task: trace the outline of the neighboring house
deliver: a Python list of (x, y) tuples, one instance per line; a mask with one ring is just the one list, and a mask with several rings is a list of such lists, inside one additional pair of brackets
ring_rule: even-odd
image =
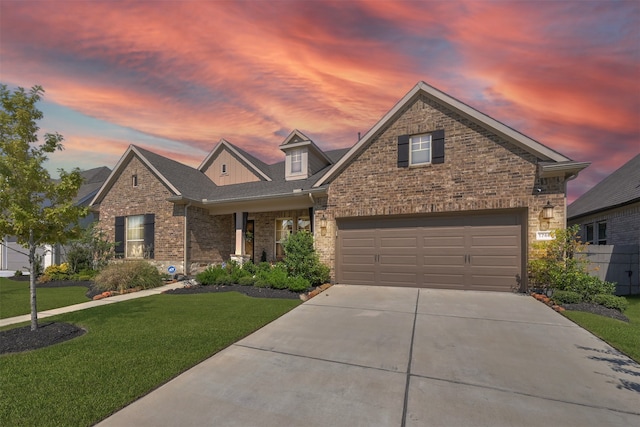
[(640, 153), (633, 158), (569, 205), (567, 209), (568, 225), (580, 224), (582, 241), (595, 245), (640, 245)]
[[(27, 271), (29, 266), (27, 250), (17, 243), (15, 237), (4, 237), (2, 244), (0, 244), (0, 270), (6, 270), (13, 271), (22, 270)], [(83, 183), (74, 199), (74, 204), (87, 207), (110, 174), (111, 170), (106, 167), (100, 167), (81, 172)], [(37, 250), (37, 254), (42, 257), (43, 261), (44, 267), (54, 264), (58, 264), (64, 262), (65, 254), (65, 248), (57, 246), (53, 248), (49, 245), (45, 245)], [(96, 220), (93, 212), (89, 212), (87, 216), (80, 221), (80, 225), (84, 228)]]
[(149, 258), (163, 270), (172, 265), (178, 272), (193, 273), (207, 265), (235, 258), (274, 261), (283, 257), (282, 240), (299, 229), (312, 231), (321, 260), (331, 267), (333, 278), (337, 283), (509, 291), (526, 288), (526, 265), (533, 241), (548, 238), (551, 229), (565, 227), (565, 184), (589, 164), (575, 162), (421, 81), (351, 148), (324, 152), (305, 134), (295, 129), (280, 145), (285, 160), (270, 166), (222, 139), (196, 169), (133, 145), (128, 148), (91, 204), (100, 214), (100, 226), (118, 243), (117, 254), (124, 259)]
[(590, 261), (600, 268), (595, 273), (603, 279), (618, 283), (618, 294), (637, 293), (640, 287), (638, 266), (640, 259), (640, 154), (638, 154), (568, 206), (567, 211), (568, 225), (579, 225), (582, 241), (590, 244), (588, 251)]

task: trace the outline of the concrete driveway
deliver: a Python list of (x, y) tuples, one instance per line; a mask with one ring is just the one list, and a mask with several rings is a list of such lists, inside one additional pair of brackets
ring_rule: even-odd
[(100, 426), (452, 426), (640, 426), (640, 366), (531, 297), (512, 294), (378, 287), (343, 286), (337, 285), (200, 364), (103, 421)]

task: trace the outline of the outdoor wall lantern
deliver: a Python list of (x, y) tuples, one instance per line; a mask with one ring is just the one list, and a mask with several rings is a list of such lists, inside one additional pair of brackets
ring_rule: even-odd
[(543, 207), (542, 211), (542, 215), (543, 219), (549, 220), (554, 218), (554, 206), (549, 203), (551, 202), (547, 201), (547, 204)]
[(327, 221), (325, 216), (323, 212), (322, 218), (321, 216), (320, 221), (320, 228), (321, 234), (322, 236), (326, 236), (327, 226)]

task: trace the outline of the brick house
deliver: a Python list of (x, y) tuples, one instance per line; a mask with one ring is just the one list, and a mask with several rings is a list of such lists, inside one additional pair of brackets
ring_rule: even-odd
[(586, 254), (590, 263), (598, 268), (592, 273), (605, 280), (617, 283), (617, 294), (640, 293), (640, 153), (626, 163), (569, 205), (567, 209), (568, 225), (579, 225), (582, 241), (589, 244)]
[(91, 204), (100, 214), (101, 227), (119, 244), (118, 255), (124, 258), (150, 258), (163, 269), (171, 265), (187, 273), (230, 258), (274, 261), (282, 256), (281, 241), (289, 234), (302, 229), (312, 231), (321, 260), (331, 267), (333, 280), (346, 284), (386, 285), (508, 291), (526, 288), (526, 265), (532, 241), (548, 238), (549, 230), (565, 226), (565, 184), (589, 164), (575, 162), (421, 81), (351, 148), (324, 152), (305, 134), (295, 129), (280, 145), (285, 160), (269, 166), (226, 140), (221, 140), (196, 169), (135, 146), (130, 145)]

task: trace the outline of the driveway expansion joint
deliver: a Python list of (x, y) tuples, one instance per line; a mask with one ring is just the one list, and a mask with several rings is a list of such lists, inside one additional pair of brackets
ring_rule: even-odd
[(453, 380), (429, 376), (408, 373), (412, 377), (460, 385), (479, 388), (489, 390), (512, 394), (554, 402), (568, 404), (588, 408), (612, 411), (614, 412), (632, 415), (640, 415), (640, 412), (627, 411), (609, 407), (598, 405), (592, 405), (578, 402), (574, 402), (560, 399), (551, 398), (529, 393), (522, 392), (515, 390), (492, 386)]
[(406, 374), (408, 372), (372, 366), (364, 365), (342, 361), (311, 356), (304, 355), (293, 353), (258, 347), (242, 344), (233, 344), (232, 346), (264, 352), (294, 357), (298, 358), (324, 362), (354, 367), (398, 374)]
[(417, 313), (418, 316), (423, 316), (446, 317), (463, 319), (474, 320), (479, 320), (504, 323), (525, 324), (543, 326), (548, 326), (568, 328), (579, 328), (579, 326), (572, 322), (569, 324), (563, 324), (543, 322), (527, 321), (520, 320), (498, 319), (489, 318), (483, 317), (479, 317), (465, 316), (444, 314), (426, 313)]

